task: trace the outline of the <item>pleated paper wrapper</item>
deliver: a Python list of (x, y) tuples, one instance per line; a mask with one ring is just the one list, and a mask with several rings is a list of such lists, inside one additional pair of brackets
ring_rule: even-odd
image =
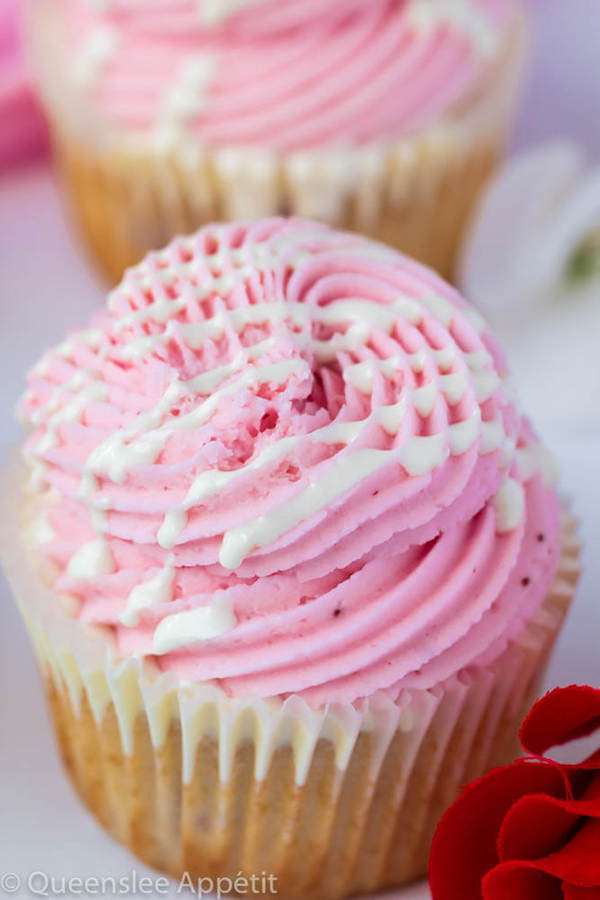
[(395, 701), (381, 692), (357, 703), (311, 709), (299, 695), (284, 699), (231, 699), (217, 685), (184, 683), (139, 659), (118, 659), (109, 631), (84, 625), (70, 617), (65, 603), (43, 586), (49, 575), (40, 564), (40, 555), (30, 551), (30, 512), (23, 503), (22, 468), (9, 467), (2, 482), (3, 530), (0, 555), (33, 644), (64, 764), (81, 798), (111, 834), (147, 863), (178, 878), (187, 872), (192, 879), (272, 875), (279, 896), (332, 898), (400, 885), (425, 874), (434, 827), (462, 786), (496, 765), (509, 762), (517, 752), (517, 728), (538, 692), (545, 665), (572, 598), (579, 571), (575, 521), (566, 514), (563, 519), (562, 551), (555, 583), (540, 611), (491, 666), (469, 668), (431, 689), (404, 690)]

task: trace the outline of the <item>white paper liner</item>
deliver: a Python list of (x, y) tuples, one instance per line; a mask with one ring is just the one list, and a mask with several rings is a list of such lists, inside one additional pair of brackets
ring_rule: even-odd
[[(118, 660), (109, 633), (72, 620), (43, 585), (22, 539), (21, 470), (12, 466), (3, 478), (0, 556), (27, 626), (47, 689), (63, 757), (83, 798), (111, 833), (151, 864), (175, 874), (196, 869), (201, 874), (267, 869), (276, 873), (289, 896), (335, 897), (404, 883), (426, 872), (429, 845), (438, 819), (462, 786), (492, 766), (510, 761), (517, 749), (516, 730), (537, 692), (544, 666), (571, 601), (579, 570), (575, 520), (565, 515), (561, 559), (554, 586), (542, 609), (493, 665), (462, 671), (433, 689), (404, 691), (395, 703), (383, 692), (355, 704), (336, 704), (313, 710), (297, 695), (284, 700), (231, 699), (216, 685), (183, 683), (138, 659)], [(309, 864), (300, 865), (307, 841), (323, 864), (309, 877)]]

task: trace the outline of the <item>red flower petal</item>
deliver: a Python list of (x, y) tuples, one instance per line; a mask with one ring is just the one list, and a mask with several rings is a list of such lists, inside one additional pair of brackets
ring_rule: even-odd
[(600, 900), (600, 887), (586, 888), (582, 888), (577, 886), (565, 885), (563, 888), (564, 900)]
[(549, 875), (533, 868), (526, 868), (518, 863), (506, 863), (490, 871), (483, 880), (481, 896), (485, 900), (563, 900), (563, 888), (561, 882)]
[(498, 864), (497, 836), (504, 818), (515, 802), (527, 794), (545, 793), (563, 800), (567, 795), (564, 778), (558, 766), (542, 763), (520, 761), (510, 766), (497, 769), (467, 787), (443, 818), (434, 837), (430, 860), (430, 884), (434, 900), (481, 900), (481, 885), (484, 874)]
[[(520, 730), (521, 742), (526, 752), (539, 757), (552, 747), (562, 745), (570, 741), (590, 735), (600, 727), (600, 690), (587, 686), (574, 685), (564, 688), (558, 688), (548, 693), (535, 704)], [(590, 769), (600, 769), (600, 749), (578, 767)]]
[(593, 887), (600, 886), (600, 820), (584, 820), (584, 824), (569, 842), (555, 853), (535, 863), (536, 867), (559, 878), (567, 883), (584, 887)]
[(541, 761), (522, 760), (509, 767), (496, 770), (466, 789), (442, 820), (434, 839), (430, 863), (430, 883), (434, 900), (545, 900), (600, 900), (600, 749), (578, 766), (565, 766), (540, 757), (549, 749), (592, 734), (600, 728), (600, 689), (573, 686), (554, 690), (536, 703), (521, 729), (523, 749)]
[(514, 860), (535, 860), (549, 855), (557, 851), (571, 837), (582, 823), (582, 817), (600, 819), (600, 775), (595, 775), (590, 782), (589, 773), (584, 773), (588, 783), (581, 799), (575, 800), (564, 800), (546, 795), (527, 795), (516, 802), (508, 812), (501, 826), (498, 839), (499, 856), (501, 861)]
[(569, 805), (547, 795), (527, 795), (516, 802), (508, 812), (501, 826), (498, 839), (498, 853), (501, 861), (516, 860), (536, 860), (556, 852), (572, 837), (580, 821), (579, 817), (565, 809)]
[[(521, 898), (529, 900), (556, 896), (560, 897), (561, 885), (565, 884), (588, 888), (595, 888), (600, 885), (600, 821), (592, 820), (586, 822), (583, 826), (565, 846), (545, 858), (533, 861), (527, 860), (513, 860), (501, 863), (489, 872), (483, 880), (483, 900), (504, 900), (504, 898)], [(546, 894), (539, 893), (543, 884)]]

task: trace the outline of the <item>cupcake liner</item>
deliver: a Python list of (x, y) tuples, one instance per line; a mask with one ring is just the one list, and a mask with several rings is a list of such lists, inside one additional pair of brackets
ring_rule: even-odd
[(525, 26), (523, 16), (517, 15), (501, 58), (475, 92), (436, 124), (401, 139), (362, 146), (341, 146), (286, 153), (253, 148), (202, 148), (192, 136), (168, 140), (115, 133), (104, 123), (93, 120), (93, 110), (82, 107), (82, 99), (60, 74), (63, 51), (57, 21), (49, 20), (51, 4), (38, 4), (30, 28), (38, 78), (51, 124), (56, 161), (83, 235), (95, 258), (113, 281), (151, 249), (160, 248), (176, 234), (191, 232), (210, 221), (255, 218), (277, 214), (294, 214), (317, 219), (382, 240), (450, 275), (462, 234), (484, 184), (504, 152), (524, 56)]
[(4, 532), (0, 544), (2, 561), (32, 639), (64, 763), (82, 799), (108, 831), (148, 863), (177, 877), (208, 878), (274, 875), (279, 895), (328, 898), (399, 885), (425, 874), (431, 839), (438, 820), (464, 784), (498, 764), (510, 762), (517, 750), (517, 728), (537, 693), (546, 662), (572, 598), (579, 571), (575, 521), (565, 514), (561, 558), (555, 582), (541, 610), (492, 665), (467, 669), (429, 690), (404, 690), (395, 701), (382, 692), (354, 704), (334, 704), (312, 710), (300, 696), (277, 699), (230, 699), (217, 685), (184, 683), (139, 659), (118, 659), (109, 632), (79, 623), (68, 615), (68, 597), (60, 600), (42, 586), (49, 576), (26, 549), (31, 511), (22, 501), (22, 466), (7, 470), (2, 492)]

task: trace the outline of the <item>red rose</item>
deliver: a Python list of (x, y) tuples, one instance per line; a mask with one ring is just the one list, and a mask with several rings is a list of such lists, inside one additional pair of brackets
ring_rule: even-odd
[(441, 821), (434, 839), (430, 861), (430, 884), (434, 900), (600, 900), (600, 749), (577, 766), (560, 764), (542, 756), (549, 749), (593, 734), (600, 726), (600, 690), (582, 685), (553, 690), (534, 705), (521, 730), (521, 744), (529, 757), (495, 770), (466, 788)]

